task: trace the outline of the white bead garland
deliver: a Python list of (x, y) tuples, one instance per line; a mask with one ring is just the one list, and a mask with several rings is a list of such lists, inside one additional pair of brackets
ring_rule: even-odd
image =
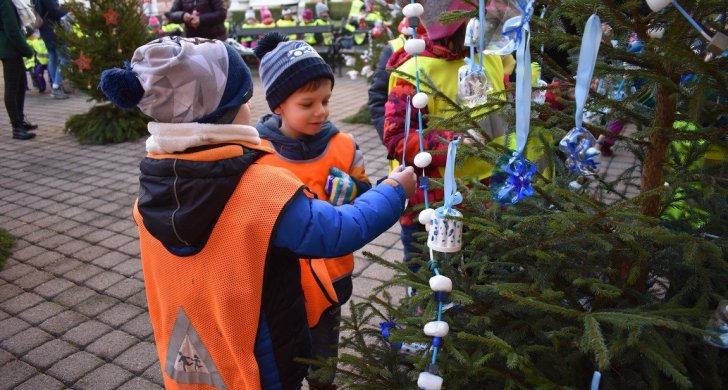
[(430, 224), (434, 215), (435, 210), (431, 208), (428, 208), (421, 211), (418, 216), (418, 221), (419, 219), (420, 224), (426, 225)]
[(423, 92), (418, 92), (420, 93), (415, 94), (412, 99), (412, 104), (414, 108), (421, 109), (427, 107), (428, 101), (428, 96), (427, 94)]
[(425, 50), (425, 41), (421, 39), (408, 39), (405, 43), (404, 48), (407, 53), (414, 55), (421, 53)]
[(407, 5), (402, 9), (402, 13), (407, 17), (419, 17), (424, 13), (424, 9), (422, 5), (423, 4), (416, 3), (412, 3)]
[(402, 34), (406, 36), (412, 36), (413, 34), (413, 29), (410, 27), (406, 27), (401, 30)]
[(436, 292), (448, 292), (448, 293), (452, 291), (452, 280), (446, 276), (440, 275), (435, 275), (429, 279), (429, 284), (431, 289)]
[(672, 3), (672, 0), (646, 0), (647, 3), (650, 8), (653, 12), (657, 12), (668, 6), (668, 5)]
[(449, 326), (447, 322), (443, 321), (431, 321), (424, 325), (424, 333), (429, 336), (434, 337), (443, 337), (447, 335), (449, 331)]
[(432, 155), (428, 152), (420, 152), (415, 156), (414, 161), (414, 165), (418, 167), (419, 168), (425, 168), (429, 166), (431, 164), (432, 160)]
[(443, 382), (443, 378), (439, 376), (426, 372), (420, 372), (417, 382), (417, 386), (425, 390), (441, 390)]

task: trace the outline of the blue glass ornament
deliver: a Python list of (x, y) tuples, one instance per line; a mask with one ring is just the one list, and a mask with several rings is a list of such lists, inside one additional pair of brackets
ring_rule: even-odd
[(568, 169), (574, 171), (584, 176), (588, 176), (596, 174), (598, 170), (600, 152), (597, 148), (597, 141), (593, 135), (588, 131), (582, 128), (574, 128), (566, 134), (559, 144), (559, 149), (566, 154), (566, 159), (565, 164)]
[(490, 182), (490, 190), (493, 197), (499, 205), (512, 205), (525, 198), (532, 196), (534, 192), (533, 188), (531, 184), (532, 177), (537, 171), (536, 165), (526, 159), (519, 152), (513, 152), (512, 155), (506, 154), (500, 157), (498, 161)]

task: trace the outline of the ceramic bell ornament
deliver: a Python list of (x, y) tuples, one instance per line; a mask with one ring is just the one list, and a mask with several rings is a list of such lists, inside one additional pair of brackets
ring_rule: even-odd
[(474, 107), (486, 103), (488, 94), (492, 88), (491, 83), (480, 65), (476, 63), (476, 59), (474, 53), (474, 49), (478, 45), (479, 29), (479, 20), (474, 18), (469, 21), (467, 26), (465, 39), (464, 43), (466, 47), (470, 47), (471, 54), (470, 58), (466, 58), (466, 64), (460, 67), (458, 73), (458, 90), (457, 97), (459, 102), (466, 107)]
[(455, 170), (455, 157), (458, 143), (460, 142), (460, 138), (458, 137), (449, 143), (444, 178), (444, 205), (436, 210), (432, 215), (429, 231), (427, 246), (434, 251), (450, 253), (460, 251), (462, 244), (462, 231), (463, 227), (462, 214), (453, 207), (462, 202), (462, 196), (457, 190), (454, 174)]

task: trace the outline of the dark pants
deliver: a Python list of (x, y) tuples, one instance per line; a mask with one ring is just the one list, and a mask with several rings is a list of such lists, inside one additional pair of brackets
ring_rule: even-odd
[[(310, 329), (312, 345), (312, 354), (315, 359), (326, 359), (338, 356), (340, 318), (341, 314), (341, 306), (332, 306), (323, 312), (318, 323), (315, 327)], [(324, 387), (333, 383), (334, 376), (311, 377), (312, 372), (317, 371), (318, 367), (310, 366), (307, 380), (310, 387)]]
[(13, 128), (22, 127), (22, 123), (24, 118), (24, 102), (26, 90), (27, 80), (25, 73), (26, 71), (22, 57), (15, 57), (11, 58), (6, 58), (2, 59), (4, 80), (5, 85), (4, 94), (4, 98), (5, 106)]
[[(425, 232), (426, 230), (424, 225), (417, 223), (410, 225), (405, 225), (401, 224), (401, 231), (400, 236), (404, 251), (403, 261), (408, 264), (412, 259), (412, 254), (422, 254), (421, 250), (413, 245), (418, 240), (414, 236), (415, 233), (420, 232)], [(416, 273), (421, 266), (418, 264), (408, 265), (409, 270)]]

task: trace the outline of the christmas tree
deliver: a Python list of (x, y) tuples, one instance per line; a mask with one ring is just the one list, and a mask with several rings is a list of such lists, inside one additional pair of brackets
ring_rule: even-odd
[(65, 130), (75, 136), (83, 144), (100, 144), (121, 142), (134, 140), (146, 134), (146, 124), (148, 120), (138, 109), (130, 110), (122, 110), (106, 102), (106, 98), (97, 87), (101, 72), (106, 69), (120, 66), (131, 58), (136, 48), (146, 43), (152, 38), (149, 31), (145, 26), (139, 2), (135, 0), (92, 0), (86, 8), (82, 2), (71, 2), (63, 5), (74, 15), (76, 22), (72, 29), (67, 30), (59, 26), (55, 30), (61, 41), (65, 43), (66, 55), (71, 61), (63, 68), (65, 78), (70, 80), (77, 89), (87, 94), (91, 99), (103, 104), (96, 105), (87, 113), (73, 116), (66, 122)]
[[(616, 136), (620, 153), (633, 153), (639, 163), (614, 180), (600, 172), (588, 179), (566, 168), (556, 143), (574, 127), (575, 105), (566, 89), (556, 105), (532, 105), (538, 116), (531, 120), (531, 129), (542, 128), (555, 139), (547, 143), (532, 185), (536, 194), (509, 207), (498, 205), (486, 184), (461, 186), (464, 229), (462, 252), (435, 257), (439, 272), (452, 280), (451, 302), (455, 305), (441, 315), (450, 327), (436, 360), (437, 372), (449, 389), (518, 388), (587, 388), (598, 371), (603, 389), (642, 388), (717, 389), (728, 383), (728, 354), (715, 330), (705, 328), (720, 301), (728, 298), (728, 181), (726, 155), (728, 139), (728, 58), (709, 53), (708, 40), (725, 31), (725, 1), (680, 1), (702, 30), (702, 34), (673, 4), (654, 13), (641, 1), (552, 0), (538, 2), (548, 8), (541, 20), (539, 7), (532, 17), (532, 57), (548, 75), (573, 84), (584, 26), (594, 12), (611, 32), (601, 46), (586, 110), (593, 114), (583, 126), (595, 135)], [(425, 255), (416, 274), (401, 264), (370, 256), (399, 273), (366, 302), (352, 305), (351, 316), (344, 321), (345, 335), (338, 367), (341, 384), (359, 389), (416, 388), (417, 374), (432, 364), (432, 338), (423, 335), (423, 326), (436, 317), (437, 305), (428, 282), (434, 263)], [(488, 109), (496, 109), (513, 123), (513, 100), (495, 97), (484, 105), (467, 109), (452, 102), (453, 114), (447, 118), (430, 118), (429, 127), (467, 133)], [(461, 145), (458, 158), (473, 156), (496, 163), (504, 149), (487, 141), (487, 136), (473, 147)], [(634, 132), (615, 135), (606, 126), (617, 118), (634, 125)], [(412, 286), (416, 292), (411, 298), (391, 297), (387, 292), (391, 285)], [(424, 343), (428, 348), (411, 354), (402, 353), (401, 343)], [(477, 11), (446, 14), (441, 20), (477, 16)], [(548, 53), (567, 53), (570, 65), (565, 67)], [(637, 41), (642, 50), (631, 50)], [(558, 96), (556, 85), (549, 90)]]

